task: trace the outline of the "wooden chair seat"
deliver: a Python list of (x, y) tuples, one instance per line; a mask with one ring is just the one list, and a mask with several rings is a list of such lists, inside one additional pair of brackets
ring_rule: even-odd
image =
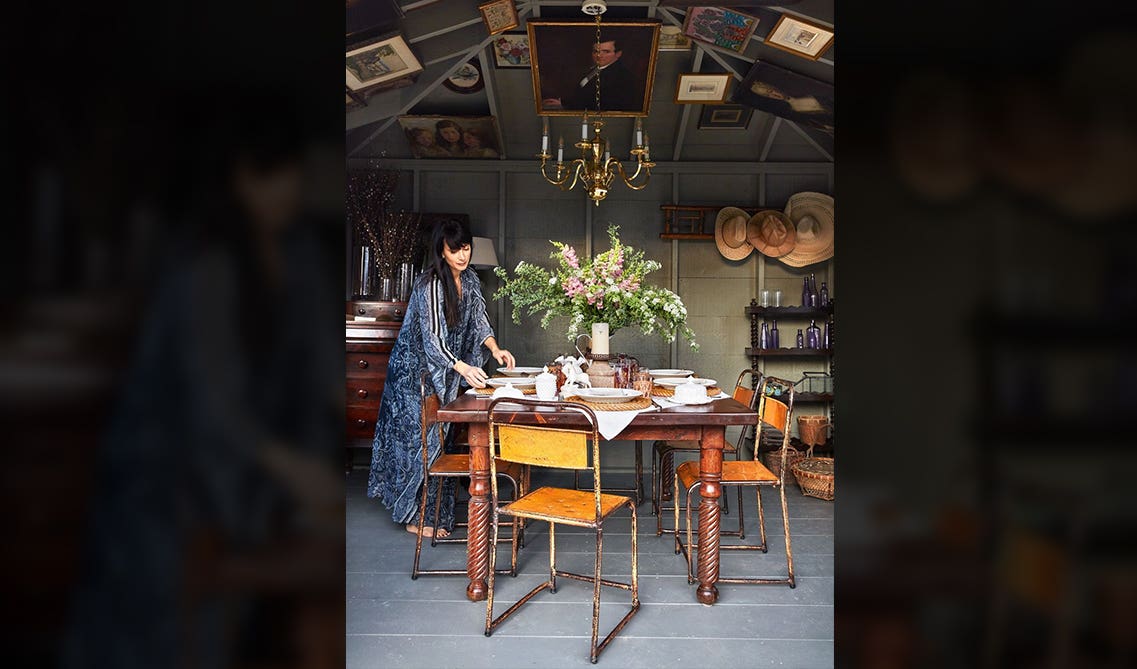
[(503, 506), (501, 512), (514, 516), (549, 521), (593, 525), (623, 506), (632, 504), (632, 500), (624, 496), (604, 494), (600, 494), (601, 518), (596, 519), (595, 496), (593, 491), (584, 491), (546, 486), (525, 495), (521, 499)]
[[(469, 476), (469, 454), (441, 454), (429, 468), (429, 475), (434, 476)], [(519, 482), (523, 471), (523, 466), (516, 463), (504, 462), (498, 458), (498, 474), (504, 474)]]

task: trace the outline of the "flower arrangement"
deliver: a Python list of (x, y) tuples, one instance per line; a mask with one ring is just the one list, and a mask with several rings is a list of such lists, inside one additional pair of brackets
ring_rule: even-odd
[(503, 268), (495, 268), (495, 274), (504, 282), (493, 299), (510, 298), (514, 322), (519, 324), (522, 309), (529, 315), (544, 312), (540, 322), (541, 328), (546, 328), (553, 317), (565, 315), (570, 318), (567, 334), (570, 341), (576, 333), (590, 329), (592, 324), (607, 322), (612, 333), (623, 327), (637, 327), (645, 334), (659, 333), (665, 341), (672, 342), (680, 331), (694, 350), (699, 350), (692, 331), (686, 324), (687, 311), (679, 296), (669, 290), (644, 284), (644, 276), (662, 267), (658, 261), (644, 259), (643, 252), (622, 244), (618, 236), (618, 226), (610, 226), (608, 230), (611, 248), (591, 259), (580, 260), (572, 246), (552, 241), (556, 249), (549, 257), (559, 264), (555, 270), (549, 271), (523, 261), (518, 264), (512, 280)]
[(413, 263), (422, 255), (421, 214), (414, 212), (394, 211), (392, 206), (400, 173), (393, 170), (356, 170), (348, 173), (346, 202), (348, 220), (355, 226), (360, 242), (371, 246), (380, 278), (395, 278), (401, 263)]

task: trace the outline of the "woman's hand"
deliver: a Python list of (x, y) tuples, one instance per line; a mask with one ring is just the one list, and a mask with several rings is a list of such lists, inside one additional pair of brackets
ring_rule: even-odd
[(467, 382), (472, 388), (485, 388), (487, 376), (483, 369), (472, 366), (465, 362), (459, 361), (454, 368)]
[(508, 369), (513, 369), (515, 366), (515, 357), (507, 350), (499, 348), (492, 352), (493, 357), (501, 364)]

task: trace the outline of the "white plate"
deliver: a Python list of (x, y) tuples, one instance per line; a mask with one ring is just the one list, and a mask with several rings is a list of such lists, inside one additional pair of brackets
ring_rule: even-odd
[(694, 372), (692, 370), (678, 369), (649, 369), (648, 371), (655, 379), (666, 378), (680, 378), (692, 376)]
[(487, 379), (486, 384), (493, 387), (504, 387), (507, 383), (516, 388), (534, 386), (536, 381), (535, 377), (509, 377), (505, 378), (497, 377)]
[(712, 397), (710, 397), (694, 401), (685, 402), (677, 400), (673, 397), (666, 399), (677, 404), (680, 404), (692, 406), (698, 406), (708, 404), (716, 400)]
[(544, 371), (544, 367), (528, 367), (516, 366), (512, 369), (508, 369), (505, 367), (501, 367), (497, 368), (497, 371), (507, 376), (514, 377), (519, 377), (536, 376)]
[(713, 379), (691, 377), (687, 378), (661, 378), (656, 380), (657, 385), (674, 387), (684, 383), (689, 382), (708, 387), (716, 385), (716, 381)]
[(625, 402), (643, 395), (640, 391), (632, 389), (610, 388), (591, 388), (579, 391), (576, 396), (586, 401), (598, 403), (616, 403)]

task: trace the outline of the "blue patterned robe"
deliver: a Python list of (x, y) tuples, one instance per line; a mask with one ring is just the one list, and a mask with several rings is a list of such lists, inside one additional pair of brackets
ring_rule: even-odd
[[(369, 497), (378, 497), (391, 512), (395, 522), (403, 524), (416, 522), (423, 478), (421, 455), (421, 401), (419, 384), (422, 372), (429, 371), (431, 385), (444, 404), (456, 399), (462, 378), (452, 367), (459, 359), (475, 367), (481, 367), (488, 352), (482, 345), (493, 333), (489, 323), (478, 277), (472, 269), (467, 269), (460, 275), (462, 290), (459, 306), (459, 322), (451, 329), (445, 321), (443, 286), (427, 272), (419, 276), (412, 292), (402, 327), (390, 357), (376, 427), (367, 493)], [(443, 487), (439, 526), (449, 529), (453, 527), (453, 479), (447, 478)], [(443, 452), (437, 430), (430, 430), (428, 449), (431, 463)], [(428, 525), (439, 488), (437, 478), (428, 491), (427, 511)]]

